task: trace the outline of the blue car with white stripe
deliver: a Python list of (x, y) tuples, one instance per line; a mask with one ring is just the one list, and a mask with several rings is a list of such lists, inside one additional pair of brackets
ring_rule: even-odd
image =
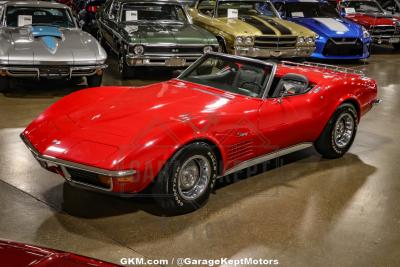
[(369, 50), (371, 38), (367, 30), (363, 27), (340, 16), (340, 15), (333, 5), (326, 1), (320, 0), (272, 0), (273, 4), (281, 15), (282, 18), (299, 24), (317, 33), (316, 45), (316, 49), (310, 57), (320, 59), (341, 59), (355, 60), (368, 58), (370, 54)]

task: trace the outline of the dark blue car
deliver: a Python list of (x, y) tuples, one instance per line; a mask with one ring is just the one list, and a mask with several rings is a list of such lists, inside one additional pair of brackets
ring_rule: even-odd
[(321, 59), (347, 59), (351, 60), (364, 59), (369, 57), (369, 47), (371, 42), (371, 38), (367, 30), (363, 27), (340, 16), (337, 10), (329, 2), (320, 0), (274, 0), (272, 1), (282, 18), (299, 24), (317, 33), (316, 46), (316, 50), (310, 57)]

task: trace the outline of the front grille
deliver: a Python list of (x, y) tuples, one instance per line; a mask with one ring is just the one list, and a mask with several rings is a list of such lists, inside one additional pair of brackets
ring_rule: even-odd
[(203, 51), (204, 47), (162, 47), (158, 46), (156, 47), (146, 47), (145, 49), (145, 53), (154, 54), (203, 54)]
[(67, 66), (41, 66), (39, 67), (40, 75), (61, 75), (59, 76), (69, 75), (70, 72), (70, 68)]
[(353, 43), (343, 43), (335, 42), (334, 40), (330, 39), (325, 46), (323, 51), (323, 55), (328, 56), (361, 56), (363, 53), (363, 43), (358, 39)]
[(374, 26), (376, 27), (372, 27), (370, 30), (371, 35), (375, 36), (378, 35), (395, 35), (395, 34), (400, 32), (400, 29), (396, 29), (396, 27), (392, 26)]
[(339, 44), (354, 44), (356, 43), (358, 39), (356, 38), (331, 38), (331, 41), (332, 39), (334, 43)]
[(257, 36), (255, 39), (255, 45), (253, 45), (257, 48), (296, 48), (297, 38), (296, 36), (279, 36), (281, 37), (273, 36)]
[(83, 183), (89, 185), (106, 189), (111, 189), (100, 182), (97, 174), (77, 169), (71, 168), (66, 168), (71, 177), (71, 180), (76, 182)]

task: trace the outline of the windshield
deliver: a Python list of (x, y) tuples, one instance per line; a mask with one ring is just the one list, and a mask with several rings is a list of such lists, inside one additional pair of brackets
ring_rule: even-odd
[(322, 3), (314, 2), (316, 3), (306, 2), (298, 2), (294, 3), (286, 3), (283, 10), (288, 18), (332, 18), (339, 17), (339, 15), (335, 8), (331, 5), (327, 3)]
[(182, 74), (179, 79), (220, 89), (229, 92), (251, 97), (262, 97), (272, 71), (272, 65), (268, 65), (260, 63), (220, 56), (208, 54)]
[(161, 4), (163, 5), (150, 3), (148, 4), (127, 4), (123, 6), (122, 21), (128, 22), (147, 21), (154, 21), (177, 22), (187, 23), (187, 18), (183, 9), (181, 6), (177, 5)]
[(355, 13), (384, 13), (383, 9), (376, 2), (372, 1), (345, 1), (347, 2), (342, 2), (341, 6), (345, 8), (345, 12), (348, 14)]
[(75, 27), (75, 24), (70, 14), (67, 9), (63, 8), (56, 8), (34, 7), (11, 7), (13, 6), (7, 8), (6, 15), (6, 25), (10, 27), (21, 27), (29, 25), (49, 25), (68, 28)]
[(267, 2), (259, 1), (261, 2), (251, 1), (224, 1), (219, 3), (217, 10), (218, 17), (239, 18), (237, 17), (248, 15), (263, 15), (276, 17), (276, 13), (271, 3)]

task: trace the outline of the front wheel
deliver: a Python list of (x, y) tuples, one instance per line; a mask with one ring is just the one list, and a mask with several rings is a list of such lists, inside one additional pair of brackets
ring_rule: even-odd
[(157, 204), (161, 207), (163, 211), (169, 214), (181, 214), (196, 210), (203, 206), (207, 201), (211, 191), (214, 186), (217, 175), (217, 160), (212, 150), (208, 144), (199, 142), (188, 145), (177, 152), (167, 163), (159, 174), (154, 183), (152, 193)]
[(88, 76), (86, 77), (87, 83), (87, 87), (97, 87), (101, 86), (102, 82), (102, 77), (104, 76), (100, 75), (91, 75), (93, 76)]
[(7, 77), (1, 76), (0, 79), (0, 92), (4, 92), (8, 90), (10, 85), (10, 82), (9, 77)]
[(332, 116), (318, 140), (315, 143), (315, 147), (318, 152), (325, 158), (333, 159), (342, 157), (349, 150), (353, 143), (356, 135), (358, 124), (358, 117), (357, 112), (354, 106), (350, 104), (345, 103), (338, 107), (338, 108)]
[(125, 54), (121, 53), (120, 52), (119, 58), (119, 62), (118, 67), (121, 78), (126, 79), (128, 78), (132, 78), (134, 75), (134, 70), (132, 67), (128, 66), (126, 62), (126, 58)]

